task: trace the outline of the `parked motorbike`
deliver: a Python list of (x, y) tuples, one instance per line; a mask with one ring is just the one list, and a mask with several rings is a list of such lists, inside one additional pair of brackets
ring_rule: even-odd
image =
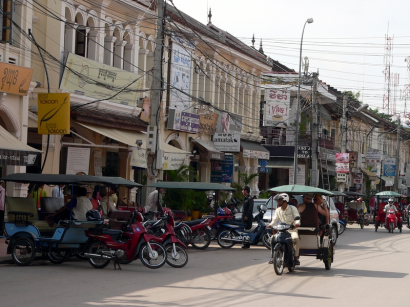
[(191, 244), (194, 248), (202, 250), (206, 249), (210, 244), (212, 239), (212, 236), (210, 224), (211, 224), (212, 220), (211, 218), (207, 218), (203, 219), (199, 219), (191, 221), (187, 221), (181, 222), (184, 224), (190, 227), (192, 234), (189, 244)]
[[(274, 247), (272, 252), (273, 264), (276, 275), (282, 275), (285, 266), (288, 268), (289, 272), (293, 272), (295, 270), (294, 257), (295, 253), (291, 235), (288, 231), (289, 229), (293, 229), (294, 226), (291, 224), (281, 224), (271, 227), (278, 232), (272, 237), (272, 244)], [(298, 220), (301, 218), (298, 216), (294, 220)]]
[(176, 237), (173, 226), (175, 222), (172, 212), (169, 212), (164, 214), (159, 220), (155, 221), (148, 221), (144, 222), (144, 226), (147, 229), (148, 233), (154, 235), (158, 237), (162, 240), (162, 244), (167, 252), (167, 257), (166, 262), (171, 266), (176, 268), (180, 268), (184, 266), (188, 263), (188, 255), (186, 251), (187, 246)]
[(134, 211), (129, 223), (126, 227), (124, 231), (120, 230), (115, 230), (103, 228), (93, 228), (85, 231), (86, 235), (91, 241), (88, 252), (84, 253), (84, 257), (88, 258), (91, 265), (96, 268), (104, 268), (109, 264), (111, 260), (114, 260), (114, 269), (121, 269), (120, 264), (127, 264), (139, 258), (143, 264), (149, 268), (154, 269), (162, 267), (165, 263), (167, 259), (167, 253), (165, 249), (162, 245), (162, 240), (154, 235), (149, 235), (143, 225), (143, 217), (140, 212)]
[(217, 235), (219, 231), (221, 222), (223, 222), (234, 219), (234, 215), (232, 213), (229, 208), (224, 208), (218, 207), (217, 214), (217, 216), (215, 216), (212, 211), (209, 215), (203, 215), (202, 218), (210, 218), (211, 220), (210, 224), (209, 225), (211, 228), (211, 239), (213, 240), (217, 238)]
[(236, 244), (241, 243), (241, 244), (256, 245), (261, 241), (266, 248), (270, 249), (270, 244), (268, 244), (269, 239), (269, 235), (265, 230), (266, 226), (262, 219), (267, 209), (266, 205), (261, 205), (259, 211), (255, 218), (258, 224), (254, 230), (249, 230), (245, 231), (245, 224), (241, 222), (237, 221), (233, 221), (221, 222), (221, 229), (217, 236), (217, 241), (219, 245), (223, 248), (230, 248)]

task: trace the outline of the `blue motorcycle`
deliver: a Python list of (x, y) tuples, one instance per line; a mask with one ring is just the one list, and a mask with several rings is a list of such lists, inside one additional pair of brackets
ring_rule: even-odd
[(266, 211), (266, 205), (262, 205), (259, 213), (255, 217), (258, 224), (257, 227), (252, 230), (245, 230), (245, 226), (246, 224), (239, 221), (238, 220), (234, 221), (220, 222), (220, 230), (217, 236), (217, 241), (219, 245), (223, 248), (230, 248), (236, 244), (253, 245), (257, 245), (261, 241), (266, 248), (270, 249), (270, 236), (266, 230), (266, 226), (262, 219)]

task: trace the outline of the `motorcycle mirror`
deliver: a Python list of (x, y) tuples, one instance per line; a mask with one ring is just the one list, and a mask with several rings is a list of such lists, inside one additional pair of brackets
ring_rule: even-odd
[(296, 222), (296, 220), (300, 220), (300, 216), (296, 216), (294, 219)]

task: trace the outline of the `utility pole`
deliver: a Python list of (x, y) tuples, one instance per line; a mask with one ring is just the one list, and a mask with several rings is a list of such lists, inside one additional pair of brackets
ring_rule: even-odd
[(157, 3), (158, 12), (156, 46), (155, 44), (154, 59), (153, 76), (151, 100), (151, 104), (150, 125), (148, 126), (147, 145), (147, 151), (150, 151), (152, 159), (152, 166), (147, 166), (152, 170), (158, 169), (157, 164), (157, 159), (161, 158), (158, 152), (158, 144), (160, 144), (159, 135), (160, 128), (159, 125), (159, 115), (161, 103), (162, 91), (163, 86), (162, 77), (163, 53), (164, 39), (164, 35), (165, 17), (164, 19), (165, 7), (164, 0), (158, 0)]
[(318, 128), (319, 106), (318, 102), (316, 98), (317, 86), (317, 82), (318, 74), (313, 72), (313, 81), (312, 104), (312, 117), (311, 140), (311, 158), (312, 162), (311, 185), (314, 187), (318, 187), (318, 148), (319, 150), (318, 143)]
[[(341, 153), (346, 153), (347, 149), (347, 101), (347, 96), (345, 93), (343, 96), (343, 104), (342, 117), (342, 121), (340, 127), (342, 133), (341, 134)], [(339, 182), (339, 190), (340, 192), (344, 192), (345, 183), (341, 182), (340, 184)]]
[(400, 155), (400, 146), (401, 140), (400, 133), (401, 127), (400, 116), (398, 119), (397, 139), (396, 161), (396, 166), (394, 184), (394, 191), (397, 192), (400, 190), (399, 187), (400, 160), (399, 161)]

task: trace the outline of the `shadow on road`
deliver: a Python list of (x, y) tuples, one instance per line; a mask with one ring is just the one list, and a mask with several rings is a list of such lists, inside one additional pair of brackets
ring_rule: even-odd
[(410, 274), (402, 273), (384, 271), (364, 270), (347, 269), (337, 268), (331, 268), (331, 270), (327, 271), (320, 268), (315, 268), (301, 267), (296, 270), (295, 276), (302, 277), (310, 277), (308, 276), (317, 277), (321, 276), (330, 277), (346, 277), (344, 278), (359, 277), (382, 278), (395, 279), (404, 278)]

